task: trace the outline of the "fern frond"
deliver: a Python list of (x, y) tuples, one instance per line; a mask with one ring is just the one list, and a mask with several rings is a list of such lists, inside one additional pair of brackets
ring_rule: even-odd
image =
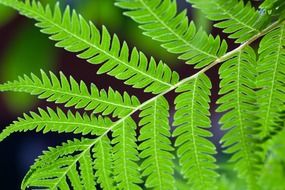
[(145, 184), (146, 188), (161, 190), (174, 189), (174, 166), (173, 161), (174, 157), (171, 152), (175, 149), (171, 146), (170, 135), (171, 137), (168, 118), (169, 114), (169, 106), (167, 101), (164, 97), (160, 97), (149, 104), (143, 108), (140, 114), (141, 120), (139, 124), (142, 127), (140, 131), (139, 141), (142, 143), (139, 146), (139, 150), (141, 151), (140, 156), (143, 160), (141, 167), (142, 171), (143, 169), (142, 176), (147, 178)]
[(93, 64), (103, 64), (97, 73), (99, 74), (106, 73), (121, 80), (125, 80), (125, 84), (131, 85), (135, 88), (145, 88), (145, 92), (151, 92), (156, 94), (162, 92), (178, 82), (179, 76), (176, 72), (172, 72), (170, 68), (166, 64), (160, 61), (158, 65), (152, 57), (149, 61), (146, 56), (135, 48), (130, 51), (126, 41), (121, 45), (117, 35), (110, 36), (110, 34), (104, 26), (103, 26), (101, 35), (100, 33), (93, 23), (85, 21), (82, 16), (77, 14), (74, 10), (71, 12), (68, 5), (62, 14), (58, 4), (57, 3), (53, 11), (49, 6), (44, 7), (40, 2), (26, 0), (25, 3), (17, 0), (0, 0), (0, 3), (11, 7), (17, 10), (22, 14), (38, 21), (39, 22), (35, 25), (41, 28), (41, 32), (51, 35), (50, 39), (57, 41), (56, 46), (64, 48), (68, 51), (78, 53), (80, 58), (86, 59)]
[(214, 38), (212, 35), (208, 36), (203, 30), (197, 30), (195, 25), (193, 22), (189, 23), (186, 10), (180, 13), (177, 12), (177, 5), (176, 1), (170, 0), (136, 0), (132, 1), (126, 0), (117, 0), (116, 5), (127, 10), (124, 14), (132, 18), (132, 19), (140, 24), (140, 28), (144, 31), (143, 34), (150, 37), (155, 40), (161, 42), (163, 47), (171, 53), (180, 54), (179, 58), (186, 61), (189, 64), (195, 64), (197, 69), (203, 67), (213, 62), (226, 53), (227, 49), (227, 45), (225, 41), (221, 42), (220, 37)]
[(29, 78), (26, 74), (24, 77), (20, 77), (16, 80), (12, 82), (8, 82), (4, 84), (0, 84), (0, 91), (2, 92), (6, 91), (23, 92), (29, 93), (33, 95), (37, 95), (41, 99), (45, 99), (50, 102), (60, 103), (64, 103), (67, 108), (73, 106), (78, 109), (83, 108), (86, 110), (91, 110), (95, 113), (101, 113), (104, 115), (108, 115), (112, 113), (114, 117), (117, 116), (121, 117), (126, 115), (132, 111), (137, 106), (140, 104), (139, 100), (134, 96), (130, 96), (125, 91), (123, 96), (119, 92), (115, 91), (110, 87), (107, 93), (104, 89), (99, 91), (95, 84), (91, 84), (90, 91), (84, 82), (82, 81), (79, 83), (72, 77), (68, 80), (64, 74), (60, 72), (60, 76), (58, 79), (51, 71), (49, 77), (45, 72), (41, 71), (41, 79), (33, 74)]
[(121, 123), (114, 127), (112, 135), (113, 137), (112, 144), (114, 145), (113, 150), (113, 154), (114, 178), (116, 183), (119, 190), (141, 190), (141, 188), (138, 184), (142, 183), (139, 172), (139, 167), (137, 163), (139, 159), (138, 154), (136, 140), (136, 124), (131, 118), (127, 118), (121, 122)]
[(176, 128), (172, 134), (177, 138), (175, 144), (178, 148), (177, 152), (182, 172), (192, 186), (193, 189), (198, 190), (215, 189), (216, 185), (216, 179), (218, 174), (214, 171), (217, 167), (214, 156), (213, 156), (216, 152), (214, 144), (207, 138), (212, 136), (212, 133), (206, 129), (211, 127), (209, 107), (210, 98), (209, 98), (211, 86), (211, 82), (205, 74), (200, 74), (200, 75), (176, 89), (176, 92), (182, 93), (175, 98), (176, 110), (177, 110), (174, 116), (174, 125)]
[(112, 148), (111, 143), (108, 137), (103, 137), (95, 144), (93, 149), (95, 162), (94, 164), (94, 168), (96, 172), (97, 181), (101, 186), (102, 189), (107, 190), (111, 190), (115, 189), (114, 182), (113, 178), (112, 177), (113, 172), (112, 157)]
[(251, 6), (250, 3), (244, 4), (244, 1), (234, 0), (210, 0), (206, 1), (202, 0), (186, 0), (191, 3), (192, 3), (194, 7), (202, 11), (209, 19), (213, 21), (219, 22), (213, 26), (224, 29), (223, 32), (230, 34), (228, 38), (236, 39), (236, 43), (241, 43), (246, 41), (255, 35), (260, 33), (261, 30), (266, 27), (268, 20), (267, 15), (262, 15)]
[(92, 169), (92, 162), (93, 158), (91, 157), (90, 146), (92, 146), (94, 140), (88, 139), (69, 141), (61, 146), (57, 146), (56, 148), (50, 148), (49, 151), (45, 151), (43, 155), (38, 158), (35, 163), (27, 174), (24, 179), (21, 187), (23, 190), (28, 187), (33, 188), (33, 187), (53, 190), (62, 189), (71, 189), (70, 184), (75, 189), (89, 189), (91, 190), (96, 189), (95, 179), (95, 175)]
[(259, 109), (257, 113), (258, 113), (260, 128), (260, 137), (263, 138), (270, 136), (272, 132), (279, 128), (280, 114), (282, 110), (282, 106), (285, 102), (285, 95), (284, 97), (285, 89), (285, 47), (285, 24), (277, 28), (266, 35), (261, 41), (259, 49), (259, 59), (257, 68), (258, 70), (257, 87), (261, 89), (257, 92)]
[(227, 132), (222, 139), (223, 147), (227, 148), (225, 152), (232, 155), (230, 161), (236, 163), (235, 168), (239, 173), (240, 177), (247, 179), (249, 189), (258, 189), (257, 182), (256, 184), (258, 167), (257, 165), (258, 157), (255, 153), (257, 147), (254, 142), (253, 135), (257, 130), (256, 117), (255, 118), (256, 104), (256, 95), (254, 90), (256, 86), (255, 80), (256, 74), (256, 56), (254, 50), (249, 47), (236, 53), (231, 59), (227, 61), (221, 66), (219, 71), (221, 80), (220, 87), (221, 88), (219, 94), (223, 95), (216, 103), (221, 104), (217, 110), (219, 112), (227, 112), (221, 117), (220, 121), (223, 130), (227, 130)]
[(100, 135), (104, 133), (112, 123), (109, 119), (101, 117), (96, 118), (95, 116), (89, 116), (86, 114), (82, 115), (78, 113), (74, 114), (70, 111), (66, 114), (58, 107), (56, 112), (50, 108), (47, 108), (47, 111), (39, 108), (39, 113), (32, 112), (28, 115), (29, 114), (24, 114), (23, 118), (20, 118), (1, 132), (0, 135), (0, 141), (2, 141), (13, 133), (18, 132), (23, 132), (35, 130), (38, 132), (43, 130), (43, 133), (51, 132), (66, 133), (72, 133), (77, 134), (79, 133), (84, 135), (89, 134), (96, 135)]

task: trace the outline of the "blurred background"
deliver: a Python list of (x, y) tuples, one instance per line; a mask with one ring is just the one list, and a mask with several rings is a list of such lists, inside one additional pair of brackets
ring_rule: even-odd
[[(73, 54), (54, 47), (54, 42), (48, 40), (47, 36), (39, 32), (38, 28), (34, 27), (34, 21), (19, 15), (14, 11), (1, 5), (0, 7), (0, 83), (10, 80), (14, 80), (20, 75), (33, 73), (39, 75), (41, 68), (45, 71), (52, 71), (57, 74), (60, 70), (68, 76), (71, 75), (77, 80), (82, 80), (88, 83), (95, 83), (98, 87), (107, 89), (110, 85), (115, 89), (122, 92), (126, 91), (137, 96), (142, 101), (149, 99), (153, 95), (142, 93), (144, 91), (133, 89), (125, 85), (121, 81), (115, 80), (107, 75), (96, 75), (98, 66), (89, 64), (85, 61), (78, 58)], [(196, 72), (190, 65), (186, 65), (182, 62), (176, 59), (176, 55), (169, 54), (155, 42), (149, 38), (142, 35), (140, 30), (135, 23), (128, 18), (123, 16), (121, 10), (113, 5), (114, 0), (60, 0), (61, 5), (69, 4), (73, 8), (74, 8), (87, 19), (92, 20), (97, 27), (106, 26), (111, 33), (117, 33), (121, 40), (126, 40), (130, 46), (135, 46), (149, 56), (153, 56), (158, 60), (162, 60), (170, 65), (171, 68), (179, 73), (182, 79)], [(44, 150), (49, 146), (53, 146), (58, 145), (65, 140), (74, 138), (74, 135), (52, 134), (42, 134), (30, 132), (28, 133), (14, 134), (4, 141), (0, 143), (0, 179), (1, 189), (20, 189), (20, 183), (25, 174), (33, 163), (35, 158)], [(53, 107), (55, 105), (39, 101), (34, 97), (26, 94), (10, 93), (2, 93), (0, 96), (0, 130), (6, 127), (24, 112), (36, 111), (38, 107), (44, 108), (47, 106)], [(219, 65), (207, 72), (213, 83), (211, 108), (212, 116), (212, 122), (214, 134), (213, 140), (217, 145), (222, 133), (219, 129), (218, 123), (219, 115), (215, 113), (216, 106), (215, 103), (218, 97), (218, 87), (219, 79), (217, 73)], [(191, 8), (191, 5), (182, 0), (178, 0), (179, 10), (188, 9), (189, 18), (193, 19), (197, 25), (215, 36), (219, 34), (223, 38), (227, 37), (219, 30), (211, 28), (212, 24), (199, 12)], [(167, 97), (171, 106), (172, 114), (174, 109), (173, 103), (174, 93), (169, 93)], [(232, 40), (228, 40), (230, 50), (236, 47)], [(53, 4), (56, 0), (42, 0), (42, 2), (47, 2)], [(224, 156), (219, 154), (219, 162), (223, 162)], [(259, 4), (255, 0), (254, 4)]]

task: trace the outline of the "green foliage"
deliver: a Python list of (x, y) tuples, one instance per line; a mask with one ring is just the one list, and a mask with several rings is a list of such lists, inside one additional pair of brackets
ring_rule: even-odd
[(137, 162), (139, 160), (138, 155), (136, 140), (135, 135), (136, 137), (136, 131), (135, 133), (136, 126), (135, 122), (130, 118), (124, 120), (121, 124), (116, 126), (113, 131), (113, 137), (112, 144), (114, 145), (113, 152), (115, 182), (116, 182), (118, 189), (130, 189), (137, 190), (141, 189), (138, 184), (143, 182), (140, 178), (139, 169)]
[(258, 157), (254, 155), (257, 147), (252, 137), (257, 131), (255, 115), (256, 103), (255, 83), (256, 69), (256, 56), (254, 51), (250, 48), (247, 48), (238, 52), (221, 66), (219, 71), (221, 79), (220, 86), (220, 92), (223, 96), (219, 99), (217, 103), (221, 104), (217, 110), (219, 112), (226, 112), (219, 121), (223, 124), (222, 129), (228, 131), (221, 140), (221, 141), (226, 148), (225, 152), (233, 155), (229, 161), (236, 163), (235, 168), (239, 173), (240, 176), (246, 178), (251, 189), (257, 189), (256, 182), (258, 167), (257, 168)]
[(213, 26), (224, 29), (223, 32), (230, 34), (229, 37), (235, 39), (237, 43), (241, 43), (246, 41), (252, 37), (257, 34), (266, 26), (268, 18), (266, 15), (261, 15), (257, 10), (256, 12), (249, 2), (245, 5), (243, 1), (233, 0), (211, 0), (207, 1), (195, 0), (186, 0), (191, 3), (192, 3), (194, 7), (199, 9), (203, 11), (203, 12), (209, 19), (215, 21), (219, 21)]
[(149, 61), (146, 56), (135, 48), (130, 51), (126, 41), (121, 45), (117, 35), (112, 36), (103, 25), (101, 34), (91, 21), (89, 23), (81, 16), (74, 11), (70, 11), (69, 5), (62, 14), (58, 3), (53, 10), (48, 6), (44, 7), (40, 2), (26, 0), (25, 3), (20, 1), (10, 0), (3, 0), (2, 3), (18, 10), (25, 16), (34, 18), (39, 22), (35, 25), (41, 28), (41, 32), (51, 35), (49, 39), (57, 41), (56, 46), (61, 47), (71, 52), (78, 53), (78, 57), (82, 58), (93, 64), (103, 64), (97, 73), (100, 74), (106, 73), (121, 80), (126, 80), (125, 84), (131, 85), (136, 88), (146, 88), (145, 91), (148, 92), (159, 93), (176, 83), (180, 78), (176, 72), (172, 72), (167, 65), (160, 61), (158, 65), (152, 57)]
[(174, 137), (177, 137), (175, 144), (178, 147), (177, 152), (182, 169), (182, 173), (191, 185), (193, 189), (214, 189), (215, 187), (216, 179), (219, 175), (214, 171), (217, 167), (213, 155), (216, 154), (215, 146), (207, 138), (213, 136), (207, 129), (211, 127), (209, 115), (209, 108), (211, 83), (207, 76), (203, 74), (188, 82), (176, 89), (176, 92), (182, 93), (175, 98), (176, 112), (174, 116), (174, 126), (177, 126), (173, 133)]
[[(178, 74), (161, 61), (157, 62), (135, 48), (130, 49), (126, 42), (121, 43), (117, 35), (111, 35), (105, 27), (100, 31), (92, 22), (88, 22), (68, 6), (62, 9), (57, 3), (53, 9), (34, 0), (0, 0), (0, 3), (18, 10), (21, 14), (36, 20), (41, 32), (48, 34), (51, 40), (57, 41), (55, 45), (73, 53), (93, 64), (102, 64), (97, 74), (106, 73), (132, 86), (154, 94), (153, 97), (141, 103), (137, 97), (116, 91), (110, 87), (108, 91), (100, 90), (93, 84), (89, 87), (83, 81), (78, 82), (72, 77), (68, 78), (61, 71), (58, 77), (50, 71), (49, 75), (42, 71), (40, 77), (33, 74), (0, 85), (0, 92), (24, 92), (57, 104), (64, 104), (66, 109), (38, 108), (38, 113), (32, 112), (15, 121), (0, 133), (0, 142), (15, 132), (37, 131), (45, 133), (50, 132), (80, 134), (85, 137), (80, 140), (75, 139), (44, 152), (35, 162), (23, 180), (21, 189), (86, 189), (129, 190), (152, 189), (158, 190), (187, 189), (199, 190), (216, 189), (283, 190), (284, 168), (284, 122), (285, 40), (284, 36), (285, 22), (282, 14), (270, 14), (270, 10), (274, 11), (282, 7), (279, 1), (265, 1), (260, 8), (267, 9), (266, 13), (258, 12), (250, 5), (237, 0), (187, 0), (195, 7), (205, 13), (207, 17), (232, 38), (241, 45), (228, 53), (226, 41), (208, 34), (201, 29), (197, 30), (195, 24), (186, 17), (186, 11), (178, 12), (176, 0), (117, 0), (116, 5), (126, 10), (125, 14), (138, 22), (144, 34), (160, 42), (162, 46), (171, 53), (178, 54), (180, 59), (201, 69), (195, 74), (180, 80)], [(211, 139), (217, 129), (212, 129), (210, 108), (212, 83), (205, 72), (222, 62), (219, 72), (221, 80), (217, 111), (223, 113), (220, 122), (225, 133), (220, 142), (224, 153), (229, 154), (228, 164), (215, 162), (221, 159), (216, 150), (216, 146)], [(171, 109), (165, 95), (172, 91), (176, 92), (173, 128), (169, 123)], [(257, 55), (250, 45), (261, 38)], [(139, 112), (139, 123), (132, 115)], [(175, 167), (175, 156), (180, 165)], [(70, 111), (74, 108), (79, 111)]]
[(22, 184), (22, 189), (26, 189), (28, 187), (36, 187), (47, 188), (53, 190), (58, 189), (68, 189), (68, 179), (74, 189), (80, 189), (87, 188), (91, 190), (95, 188), (95, 180), (94, 182), (95, 175), (92, 169), (92, 155), (90, 150), (90, 146), (94, 143), (91, 139), (83, 139), (79, 140), (69, 141), (61, 146), (57, 146), (56, 148), (50, 148), (49, 151), (45, 151), (43, 155), (38, 158), (26, 176)]
[(123, 96), (117, 91), (115, 91), (110, 87), (107, 93), (105, 90), (98, 90), (95, 84), (91, 84), (90, 91), (83, 81), (79, 83), (71, 76), (69, 80), (61, 71), (58, 79), (51, 71), (49, 76), (43, 71), (41, 71), (41, 79), (33, 74), (29, 78), (26, 74), (24, 77), (19, 77), (18, 80), (0, 85), (0, 91), (26, 92), (33, 95), (37, 95), (41, 99), (45, 99), (50, 102), (60, 103), (64, 103), (66, 107), (84, 108), (86, 110), (91, 110), (95, 113), (102, 113), (102, 115), (108, 115), (113, 113), (113, 116), (120, 116), (125, 115), (131, 111), (140, 104), (138, 99), (134, 96), (130, 96), (125, 92)]
[(141, 149), (140, 158), (144, 159), (141, 165), (141, 169), (143, 170), (142, 176), (148, 176), (145, 185), (147, 188), (158, 189), (174, 189), (174, 180), (173, 175), (174, 171), (173, 166), (174, 166), (172, 161), (174, 157), (172, 153), (173, 149), (169, 138), (171, 134), (170, 132), (168, 118), (169, 106), (167, 100), (161, 97), (156, 100), (142, 109), (142, 111), (140, 114), (141, 119), (139, 124), (142, 126), (140, 133), (139, 140), (143, 142), (139, 146), (139, 151)]
[(95, 145), (93, 150), (94, 152), (94, 160), (95, 158), (94, 168), (96, 171), (95, 175), (98, 179), (97, 181), (100, 185), (102, 189), (110, 190), (114, 189), (114, 181), (112, 177), (111, 176), (113, 171), (111, 170), (113, 169), (112, 164), (112, 147), (110, 143), (110, 140), (106, 137), (102, 137)]
[(203, 30), (197, 30), (195, 25), (193, 22), (189, 23), (186, 10), (182, 11), (181, 13), (177, 13), (177, 5), (175, 1), (167, 0), (137, 0), (133, 1), (125, 0), (117, 0), (116, 5), (130, 11), (124, 13), (140, 24), (140, 28), (145, 31), (142, 33), (148, 36), (155, 40), (161, 42), (163, 47), (172, 53), (180, 54), (179, 58), (186, 61), (189, 64), (195, 64), (197, 68), (200, 68), (211, 63), (221, 56), (224, 55), (227, 50), (227, 45), (225, 41), (221, 42), (220, 37), (214, 38), (212, 35), (208, 36)]
[(257, 113), (259, 118), (258, 122), (261, 126), (260, 127), (260, 137), (263, 138), (267, 137), (274, 132), (279, 128), (280, 114), (283, 108), (281, 105), (285, 103), (285, 95), (284, 97), (285, 89), (285, 77), (284, 73), (285, 67), (285, 53), (284, 49), (285, 43), (285, 26), (282, 25), (267, 34), (261, 41), (260, 46), (258, 50), (259, 54), (259, 60), (257, 70), (259, 73), (257, 79), (257, 87), (261, 89), (257, 92), (258, 98), (259, 109)]
[(89, 116), (85, 113), (83, 116), (78, 113), (74, 114), (70, 111), (66, 114), (58, 107), (56, 113), (52, 108), (47, 108), (47, 111), (43, 110), (44, 109), (39, 109), (39, 114), (31, 111), (29, 115), (28, 114), (24, 114), (23, 118), (18, 118), (18, 121), (16, 121), (4, 130), (2, 132), (0, 135), (0, 142), (11, 134), (17, 132), (22, 132), (36, 130), (37, 132), (42, 131), (45, 133), (50, 132), (82, 134), (84, 135), (89, 134), (96, 135), (103, 134), (107, 130), (110, 125), (111, 121), (109, 119), (100, 117), (98, 119), (94, 116)]

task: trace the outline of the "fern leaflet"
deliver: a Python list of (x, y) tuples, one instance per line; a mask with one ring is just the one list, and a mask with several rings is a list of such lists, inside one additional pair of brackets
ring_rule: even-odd
[(209, 140), (207, 138), (212, 136), (212, 132), (205, 130), (211, 126), (209, 116), (210, 115), (209, 110), (210, 94), (211, 82), (205, 74), (201, 74), (192, 80), (182, 85), (176, 89), (176, 92), (182, 93), (175, 98), (176, 110), (177, 110), (174, 116), (174, 125), (176, 128), (173, 133), (174, 137), (177, 137), (175, 144), (178, 148), (177, 152), (181, 167), (182, 173), (187, 179), (192, 186), (193, 189), (214, 189), (216, 185), (215, 185), (218, 174), (214, 171), (218, 166), (214, 163), (215, 159), (213, 156), (216, 152), (214, 144)]
[(226, 112), (219, 121), (223, 124), (222, 129), (227, 131), (227, 132), (222, 139), (223, 146), (228, 148), (225, 151), (226, 153), (233, 154), (230, 161), (236, 163), (235, 168), (239, 172), (239, 176), (247, 179), (249, 187), (249, 189), (258, 189), (256, 181), (258, 168), (257, 164), (258, 158), (254, 151), (256, 151), (256, 146), (252, 137), (257, 130), (257, 125), (254, 121), (256, 120), (255, 116), (256, 104), (256, 95), (254, 90), (256, 86), (255, 82), (256, 72), (256, 56), (254, 51), (249, 47), (234, 55), (233, 57), (222, 65), (219, 72), (221, 79), (220, 88), (221, 88), (219, 93), (223, 95), (216, 103), (221, 104), (217, 110), (219, 112)]
[[(61, 146), (55, 147), (57, 148), (52, 148), (48, 151), (44, 152), (44, 155), (40, 156), (27, 174), (22, 184), (22, 189), (26, 189), (28, 187), (34, 187), (47, 188), (51, 190), (64, 189), (70, 189), (68, 182), (69, 179), (71, 186), (75, 189), (85, 189), (95, 190), (95, 175), (92, 169), (92, 160), (91, 153), (89, 148), (92, 144), (94, 140), (86, 139), (79, 140), (69, 141)], [(77, 168), (77, 164), (79, 164), (79, 168)]]
[(116, 6), (129, 10), (124, 13), (140, 24), (140, 28), (144, 30), (144, 34), (162, 43), (162, 46), (171, 53), (180, 54), (180, 59), (185, 60), (189, 64), (195, 64), (197, 69), (198, 68), (204, 67), (224, 55), (227, 50), (227, 45), (225, 41), (221, 42), (220, 37), (214, 38), (212, 35), (208, 36), (203, 30), (197, 30), (195, 25), (192, 21), (190, 25), (185, 11), (177, 14), (177, 6), (176, 1), (168, 0), (136, 0), (132, 1), (126, 0), (117, 0)]
[(72, 77), (68, 80), (64, 74), (60, 72), (60, 80), (54, 74), (50, 72), (50, 76), (49, 78), (45, 72), (41, 71), (41, 79), (33, 74), (29, 77), (27, 76), (21, 77), (17, 80), (12, 82), (8, 82), (0, 85), (0, 91), (4, 92), (5, 91), (26, 92), (34, 95), (38, 95), (40, 99), (47, 99), (47, 101), (51, 101), (57, 103), (65, 103), (65, 107), (69, 107), (73, 106), (78, 109), (83, 108), (86, 110), (91, 110), (95, 113), (101, 113), (104, 115), (108, 115), (113, 113), (113, 116), (117, 116), (121, 117), (128, 114), (130, 112), (137, 106), (140, 104), (139, 100), (134, 96), (130, 96), (125, 92), (123, 96), (118, 92), (114, 90), (110, 87), (107, 93), (104, 89), (99, 91), (95, 84), (91, 84), (90, 91), (89, 90), (84, 82), (77, 83)]
[(114, 127), (112, 135), (113, 137), (112, 143), (114, 146), (113, 151), (114, 167), (114, 171), (115, 181), (119, 190), (139, 190), (141, 189), (139, 185), (142, 181), (140, 177), (138, 164), (136, 163), (139, 159), (137, 150), (136, 137), (136, 123), (130, 118), (125, 119), (121, 123)]
[(45, 133), (50, 132), (83, 134), (84, 135), (89, 134), (96, 135), (100, 135), (104, 133), (112, 123), (109, 119), (101, 117), (96, 118), (95, 116), (89, 116), (85, 113), (83, 116), (78, 113), (74, 114), (70, 111), (66, 114), (58, 108), (56, 112), (51, 109), (52, 108), (47, 108), (47, 111), (43, 110), (44, 109), (39, 109), (39, 114), (30, 111), (30, 115), (24, 114), (23, 118), (18, 118), (18, 121), (16, 121), (0, 133), (0, 141), (2, 141), (7, 137), (16, 132), (29, 131), (36, 130), (37, 132), (42, 131)]
[(270, 136), (272, 132), (278, 129), (278, 121), (280, 121), (280, 114), (283, 107), (279, 105), (285, 104), (285, 99), (284, 95), (285, 91), (285, 72), (284, 74), (285, 66), (285, 24), (277, 28), (266, 35), (261, 41), (260, 46), (258, 51), (259, 53), (258, 69), (257, 86), (260, 90), (258, 92), (258, 102), (259, 108), (258, 113), (260, 128), (260, 137), (263, 138)]
[(113, 171), (112, 158), (112, 147), (110, 141), (108, 137), (103, 137), (95, 144), (93, 149), (95, 162), (94, 164), (94, 168), (96, 171), (96, 175), (98, 183), (100, 184), (102, 189), (107, 190), (112, 190), (115, 188), (114, 185), (114, 181), (112, 178)]
[(139, 146), (139, 151), (141, 149), (140, 158), (144, 159), (141, 165), (141, 169), (143, 170), (142, 176), (147, 176), (145, 184), (146, 188), (156, 189), (163, 190), (170, 189), (174, 189), (174, 180), (173, 175), (174, 171), (173, 167), (174, 167), (172, 160), (174, 157), (171, 152), (173, 149), (171, 145), (170, 136), (168, 117), (169, 106), (167, 101), (164, 97), (160, 97), (149, 104), (143, 108), (140, 114), (141, 120), (139, 124), (142, 126), (140, 133), (139, 140), (143, 142)]

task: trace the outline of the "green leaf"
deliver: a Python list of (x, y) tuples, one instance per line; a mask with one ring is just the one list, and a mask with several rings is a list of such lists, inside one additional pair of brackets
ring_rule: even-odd
[(195, 25), (193, 22), (189, 23), (186, 10), (179, 13), (177, 11), (177, 6), (176, 1), (168, 0), (137, 0), (133, 1), (125, 0), (117, 0), (116, 5), (127, 10), (124, 14), (132, 18), (132, 19), (140, 24), (140, 28), (145, 32), (142, 33), (160, 42), (165, 49), (172, 53), (179, 54), (179, 58), (186, 61), (189, 64), (195, 64), (197, 69), (203, 67), (213, 62), (223, 55), (224, 55), (227, 50), (227, 45), (225, 41), (221, 42), (220, 37), (214, 38), (212, 35), (208, 36), (203, 30), (197, 30)]
[(182, 85), (176, 89), (176, 92), (182, 93), (175, 98), (176, 112), (174, 116), (174, 121), (173, 125), (176, 126), (172, 136), (176, 137), (175, 146), (178, 148), (177, 153), (178, 155), (182, 173), (187, 179), (193, 189), (198, 190), (216, 189), (216, 179), (218, 175), (215, 171), (217, 167), (214, 156), (216, 153), (216, 149), (213, 143), (208, 138), (212, 136), (212, 133), (206, 129), (211, 127), (209, 107), (210, 98), (209, 98), (211, 86), (211, 82), (205, 74), (200, 74), (190, 81)]
[[(73, 141), (69, 141), (61, 146), (57, 146), (56, 148), (49, 148), (49, 150), (44, 152), (44, 154), (38, 158), (25, 177), (21, 187), (23, 190), (29, 187), (33, 188), (34, 187), (55, 190), (59, 189), (66, 190), (73, 188), (74, 189), (85, 189), (95, 190), (95, 175), (92, 169), (92, 162), (93, 158), (91, 156), (90, 147), (94, 141), (90, 139), (75, 140)], [(78, 163), (79, 167), (76, 167)]]
[(114, 127), (112, 135), (113, 137), (112, 144), (114, 145), (113, 150), (114, 179), (116, 183), (119, 190), (141, 190), (141, 188), (138, 184), (142, 183), (139, 172), (139, 167), (137, 163), (139, 159), (138, 154), (136, 140), (136, 124), (131, 118), (127, 118), (127, 119), (121, 122), (121, 123)]
[(206, 1), (202, 0), (186, 0), (189, 2), (196, 8), (200, 9), (210, 20), (219, 22), (213, 26), (224, 29), (223, 32), (230, 34), (228, 38), (236, 39), (236, 43), (241, 43), (247, 41), (252, 37), (260, 33), (261, 30), (265, 28), (268, 23), (268, 19), (269, 19), (267, 15), (262, 15), (252, 7), (250, 3), (244, 4), (244, 1), (234, 0), (210, 0)]
[(43, 130), (43, 133), (51, 132), (66, 133), (72, 133), (77, 134), (79, 133), (83, 135), (89, 134), (94, 135), (100, 135), (104, 133), (112, 123), (109, 119), (101, 117), (96, 118), (94, 115), (90, 116), (86, 114), (82, 115), (78, 113), (74, 114), (69, 110), (66, 115), (61, 109), (57, 108), (56, 112), (50, 108), (47, 108), (47, 111), (39, 108), (39, 113), (31, 112), (28, 114), (24, 114), (23, 118), (20, 118), (1, 132), (0, 135), (0, 141), (2, 141), (13, 133), (18, 132), (23, 132), (35, 130), (38, 132)]
[(140, 158), (144, 160), (141, 165), (141, 169), (143, 170), (142, 175), (143, 177), (147, 177), (145, 184), (146, 188), (161, 190), (174, 189), (174, 166), (173, 161), (174, 157), (172, 153), (174, 149), (171, 145), (170, 136), (170, 128), (168, 119), (169, 113), (169, 106), (167, 101), (164, 97), (160, 97), (149, 104), (143, 108), (140, 114), (141, 119), (139, 125), (141, 126), (139, 140), (141, 143), (139, 146), (140, 154)]
[(224, 95), (216, 103), (221, 104), (217, 110), (219, 112), (227, 112), (221, 117), (220, 121), (223, 130), (227, 131), (221, 141), (226, 149), (224, 152), (232, 155), (230, 161), (235, 163), (235, 168), (241, 178), (247, 179), (248, 187), (250, 189), (261, 189), (257, 184), (258, 171), (259, 167), (257, 163), (259, 158), (256, 153), (258, 150), (257, 143), (256, 145), (253, 137), (257, 130), (256, 117), (255, 118), (256, 104), (256, 94), (254, 90), (256, 87), (255, 79), (256, 75), (256, 55), (252, 48), (248, 47), (247, 48), (236, 53), (231, 59), (227, 61), (221, 66), (219, 71), (221, 80), (220, 87), (221, 88), (219, 94)]
[(41, 99), (45, 99), (50, 102), (60, 103), (64, 103), (66, 107), (74, 107), (77, 109), (83, 108), (86, 110), (91, 110), (95, 113), (102, 113), (102, 115), (108, 115), (112, 113), (114, 117), (117, 116), (121, 117), (130, 113), (134, 108), (140, 104), (139, 100), (135, 96), (131, 96), (125, 92), (122, 96), (119, 92), (115, 91), (111, 88), (106, 92), (104, 89), (99, 91), (95, 84), (91, 84), (90, 91), (83, 81), (77, 82), (71, 76), (69, 80), (64, 74), (60, 72), (60, 76), (58, 79), (51, 71), (49, 76), (43, 71), (41, 71), (41, 79), (33, 74), (29, 77), (25, 75), (17, 80), (12, 82), (8, 82), (4, 84), (0, 84), (0, 91), (4, 92), (6, 91), (21, 92), (25, 92), (33, 95), (37, 95)]
[(94, 169), (96, 170), (95, 176), (96, 174), (97, 180), (97, 181), (100, 185), (102, 189), (107, 190), (112, 190), (115, 188), (114, 184), (114, 180), (112, 174), (113, 174), (112, 155), (112, 147), (110, 141), (107, 137), (102, 137), (95, 145), (93, 149), (95, 161), (94, 165)]
[(268, 137), (277, 130), (279, 129), (279, 125), (281, 110), (282, 112), (284, 107), (280, 106), (285, 104), (285, 95), (284, 97), (285, 89), (285, 49), (285, 24), (275, 29), (267, 34), (261, 41), (259, 49), (259, 58), (257, 68), (258, 72), (257, 83), (257, 87), (260, 89), (257, 93), (259, 110), (257, 111), (257, 115), (259, 118), (258, 122), (260, 125), (260, 137), (263, 138)]

